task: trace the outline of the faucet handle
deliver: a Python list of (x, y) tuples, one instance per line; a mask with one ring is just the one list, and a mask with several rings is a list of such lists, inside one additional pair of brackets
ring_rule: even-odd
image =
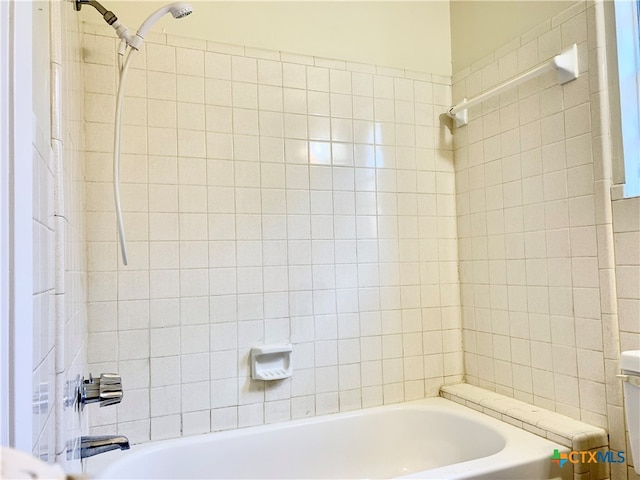
[(88, 380), (84, 379), (81, 388), (80, 402), (82, 405), (92, 403), (99, 402), (101, 407), (118, 404), (122, 401), (123, 393), (121, 377), (119, 374), (111, 373), (102, 373), (99, 378), (94, 378), (90, 375)]

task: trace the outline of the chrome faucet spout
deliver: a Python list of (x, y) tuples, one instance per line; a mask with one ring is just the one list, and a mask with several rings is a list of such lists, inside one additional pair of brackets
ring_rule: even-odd
[(82, 436), (81, 439), (80, 458), (86, 458), (113, 450), (117, 449), (126, 450), (130, 448), (129, 440), (124, 436)]

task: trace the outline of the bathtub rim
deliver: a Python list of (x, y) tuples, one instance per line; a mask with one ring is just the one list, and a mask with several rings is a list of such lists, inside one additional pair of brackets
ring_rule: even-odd
[(555, 447), (561, 452), (569, 452), (568, 448), (507, 423), (484, 413), (441, 397), (431, 397), (400, 403), (363, 408), (356, 410), (304, 418), (270, 424), (265, 424), (149, 442), (133, 445), (131, 449), (125, 452), (115, 451), (88, 459), (82, 470), (97, 480), (117, 478), (108, 474), (117, 464), (135, 456), (154, 453), (171, 447), (179, 443), (182, 447), (201, 442), (208, 437), (239, 438), (259, 432), (267, 432), (288, 427), (310, 425), (347, 418), (359, 417), (379, 412), (404, 411), (417, 409), (442, 410), (450, 412), (470, 421), (479, 423), (497, 432), (505, 440), (502, 448), (490, 455), (439, 467), (430, 470), (411, 473), (395, 478), (443, 478), (443, 474), (449, 479), (468, 478), (469, 467), (473, 467), (473, 474), (486, 474), (495, 469), (496, 465), (511, 467), (522, 464), (522, 444), (532, 449), (525, 453), (530, 462), (550, 458)]

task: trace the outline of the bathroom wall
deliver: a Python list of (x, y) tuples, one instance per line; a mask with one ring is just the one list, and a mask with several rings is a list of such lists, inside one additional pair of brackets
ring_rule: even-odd
[(639, 272), (640, 238), (640, 199), (636, 198), (622, 199), (613, 201), (613, 221), (615, 245), (617, 283), (618, 287), (619, 324), (620, 332), (620, 350), (640, 350), (640, 324), (639, 320), (640, 296)]
[[(552, 72), (470, 110), (470, 124), (454, 131), (463, 335), (466, 381), (608, 429), (611, 448), (625, 451), (622, 398), (616, 374), (619, 351), (616, 293), (616, 272), (619, 292), (628, 292), (624, 270), (615, 270), (612, 223), (610, 130), (603, 25), (603, 4), (581, 2), (551, 18), (453, 77), (454, 102), (477, 94), (549, 58), (573, 43), (578, 43), (580, 78), (561, 87)], [(612, 478), (627, 478), (626, 465), (611, 465)], [(629, 262), (638, 251), (637, 244), (625, 258)]]
[(36, 2), (33, 6), (33, 45), (42, 45), (42, 49), (33, 57), (33, 79), (40, 78), (39, 82), (34, 81), (33, 96), (34, 127), (33, 156), (33, 296), (33, 388), (34, 414), (32, 428), (33, 454), (46, 461), (55, 459), (55, 290), (55, 219), (53, 215), (54, 180), (53, 169), (53, 153), (51, 147), (49, 75), (50, 70), (49, 45), (49, 4), (45, 2)]
[[(84, 104), (83, 100), (84, 82), (82, 55), (82, 24), (72, 4), (66, 1), (52, 2), (52, 44), (57, 49), (52, 51), (52, 96), (54, 103), (52, 114), (52, 145), (56, 162), (55, 202), (56, 230), (56, 366), (57, 422), (56, 460), (64, 465), (67, 471), (79, 472), (81, 468), (79, 457), (79, 436), (88, 432), (87, 417), (82, 415), (75, 407), (75, 388), (80, 376), (88, 376), (86, 351), (88, 334), (87, 301), (87, 267), (85, 209), (85, 169)], [(67, 457), (67, 449), (71, 450), (71, 461)]]
[[(339, 58), (344, 60), (447, 75), (451, 75), (451, 54), (449, 0), (433, 2), (391, 1), (326, 2), (322, 1), (291, 2), (287, 1), (193, 1), (194, 13), (188, 19), (176, 21), (168, 14), (153, 27), (155, 32), (199, 38), (207, 40), (329, 58)], [(162, 1), (131, 2), (126, 1), (109, 1), (109, 8), (117, 14), (118, 18), (134, 31), (154, 10), (165, 5)], [(83, 9), (82, 16), (86, 22), (97, 23), (99, 18), (93, 9)]]
[[(111, 184), (112, 115), (116, 85), (115, 40), (109, 27), (87, 25), (84, 40), (87, 159), (87, 217), (89, 288), (89, 363), (92, 372), (118, 370), (123, 376), (126, 397), (120, 406), (90, 412), (92, 433), (125, 433), (134, 443), (312, 416), (437, 395), (440, 384), (462, 380), (454, 184), (450, 131), (440, 124), (439, 115), (451, 101), (449, 77), (154, 34), (130, 70), (124, 119), (122, 188), (130, 265), (120, 265)], [(250, 380), (249, 351), (255, 344), (293, 342), (293, 378), (271, 383)]]
[(46, 461), (62, 463), (68, 471), (80, 471), (80, 462), (67, 462), (67, 442), (77, 439), (82, 429), (80, 417), (73, 408), (64, 404), (68, 394), (67, 383), (83, 373), (86, 362), (86, 267), (84, 237), (84, 224), (83, 97), (80, 22), (69, 2), (34, 2), (34, 95), (34, 149), (33, 206), (34, 264), (33, 373), (33, 454)]
[[(619, 323), (620, 351), (640, 350), (640, 197), (624, 199), (616, 199), (613, 203), (613, 222), (615, 245), (616, 279), (618, 287), (617, 292)], [(636, 479), (640, 478), (629, 466), (628, 473), (629, 479)], [(632, 459), (629, 465), (635, 465), (640, 459)]]

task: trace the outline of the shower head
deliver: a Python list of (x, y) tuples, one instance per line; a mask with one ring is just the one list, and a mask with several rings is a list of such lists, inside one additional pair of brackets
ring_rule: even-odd
[(83, 5), (89, 5), (94, 7), (103, 17), (105, 21), (115, 29), (117, 34), (122, 40), (124, 46), (124, 42), (136, 50), (139, 50), (143, 43), (145, 36), (154, 24), (163, 16), (170, 12), (174, 18), (178, 19), (186, 17), (194, 11), (190, 3), (182, 2), (176, 2), (164, 6), (152, 13), (142, 24), (135, 35), (132, 35), (126, 26), (121, 23), (113, 13), (105, 8), (96, 0), (75, 0), (74, 4), (76, 11), (80, 11)]
[(178, 19), (183, 18), (189, 15), (193, 12), (193, 10), (190, 4), (181, 4), (182, 6), (175, 8), (177, 7), (175, 7), (169, 10), (172, 14), (174, 18)]
[(145, 36), (154, 24), (163, 16), (168, 13), (171, 13), (174, 18), (178, 19), (183, 18), (192, 13), (193, 9), (189, 3), (183, 2), (176, 2), (164, 6), (152, 13), (143, 23), (138, 30), (136, 36), (144, 39)]

